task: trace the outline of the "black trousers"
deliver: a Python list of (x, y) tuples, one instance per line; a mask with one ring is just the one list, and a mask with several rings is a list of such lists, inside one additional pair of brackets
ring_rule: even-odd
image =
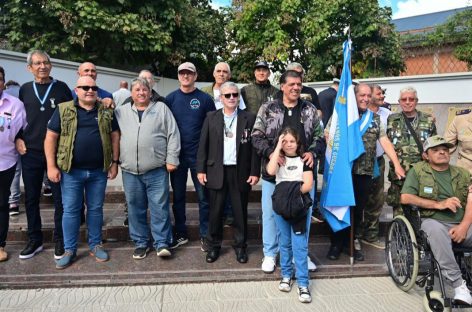
[[(29, 240), (43, 243), (43, 237), (41, 229), (42, 225), (41, 222), (40, 209), (39, 205), (42, 187), (42, 183), (45, 170), (47, 169), (45, 156), (43, 152), (29, 150), (21, 159), (22, 163), (22, 173), (25, 192), (25, 207), (27, 217), (28, 231), (27, 231)], [(55, 210), (54, 215), (55, 230), (54, 231), (54, 240), (63, 240), (62, 221), (63, 210), (60, 183), (54, 183), (49, 181), (52, 192)]]
[(227, 196), (229, 193), (234, 220), (233, 225), (234, 241), (233, 248), (245, 248), (247, 245), (247, 217), (248, 191), (240, 191), (238, 184), (238, 175), (236, 166), (224, 166), (223, 181), (223, 187), (218, 190), (208, 189), (210, 203), (209, 220), (209, 224), (207, 236), (207, 242), (210, 249), (220, 249), (223, 236), (223, 215)]
[(0, 172), (0, 247), (5, 247), (9, 226), (9, 204), (8, 202), (10, 194), (10, 187), (12, 183), (15, 173), (16, 167), (16, 163), (14, 166), (6, 170)]
[[(364, 208), (367, 204), (368, 196), (371, 191), (372, 181), (372, 175), (361, 175), (353, 174), (352, 176), (355, 200), (356, 204), (355, 206), (351, 206), (351, 213), (354, 213), (354, 221), (352, 225), (350, 225), (354, 227), (354, 238), (362, 238), (362, 228), (361, 228), (363, 217)], [(349, 239), (350, 227), (349, 227), (337, 232), (333, 232), (331, 236), (331, 244), (343, 249), (343, 246), (350, 246)]]

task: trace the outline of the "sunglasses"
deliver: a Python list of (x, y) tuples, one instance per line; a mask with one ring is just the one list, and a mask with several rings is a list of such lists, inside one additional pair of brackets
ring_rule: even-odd
[(240, 93), (229, 93), (225, 94), (221, 94), (227, 99), (231, 98), (231, 96), (235, 98), (238, 98), (239, 94)]
[(93, 91), (97, 91), (98, 89), (98, 87), (96, 86), (78, 86), (75, 88), (80, 88), (84, 90), (85, 91), (89, 91), (91, 89)]

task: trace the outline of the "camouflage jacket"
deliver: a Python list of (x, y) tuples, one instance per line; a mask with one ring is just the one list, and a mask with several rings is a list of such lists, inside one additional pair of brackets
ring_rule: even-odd
[[(421, 153), (413, 136), (409, 132), (402, 113), (401, 112), (392, 114), (388, 117), (387, 126), (387, 136), (394, 146), (396, 153), (401, 165), (407, 173), (413, 164), (422, 160)], [(419, 111), (417, 111), (417, 120), (416, 127), (412, 125), (422, 145), (426, 138), (437, 134), (437, 130), (435, 124), (433, 116), (430, 114)], [(396, 178), (392, 162), (390, 162), (390, 168), (389, 177), (391, 181)]]
[[(266, 167), (269, 157), (275, 148), (279, 135), (279, 133), (282, 129), (285, 111), (282, 100), (277, 99), (263, 104), (259, 110), (252, 133), (252, 142), (255, 149), (262, 158), (262, 176), (265, 180), (274, 181), (274, 177), (267, 174)], [(314, 157), (322, 152), (318, 149), (322, 148), (323, 132), (315, 106), (307, 101), (299, 99), (297, 105), (301, 105), (301, 118), (300, 122), (303, 124), (306, 146), (305, 151), (309, 151), (313, 153)]]
[(373, 175), (374, 170), (374, 166), (376, 155), (376, 143), (380, 136), (380, 116), (374, 113), (371, 123), (369, 127), (365, 132), (362, 137), (365, 153), (358, 158), (356, 160), (353, 165), (352, 173), (362, 175)]

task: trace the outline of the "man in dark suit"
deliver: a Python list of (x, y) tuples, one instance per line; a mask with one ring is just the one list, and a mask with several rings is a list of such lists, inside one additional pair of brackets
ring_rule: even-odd
[(199, 182), (208, 189), (210, 204), (209, 225), (207, 235), (208, 252), (205, 260), (210, 263), (216, 261), (219, 256), (223, 233), (223, 223), (222, 219), (226, 198), (229, 192), (234, 218), (233, 226), (234, 234), (234, 246), (237, 261), (245, 264), (248, 260), (246, 249), (247, 231), (247, 214), (248, 194), (252, 186), (258, 183), (260, 171), (260, 160), (251, 144), (251, 133), (255, 120), (255, 114), (238, 109), (240, 93), (237, 85), (232, 82), (226, 82), (220, 88), (220, 100), (223, 105), (222, 109), (208, 113), (202, 128), (197, 158), (197, 175)]

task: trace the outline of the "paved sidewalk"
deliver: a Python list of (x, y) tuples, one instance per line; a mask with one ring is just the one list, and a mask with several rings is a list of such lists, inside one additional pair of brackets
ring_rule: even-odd
[(49, 312), (62, 311), (72, 312), (77, 311), (170, 311), (208, 312), (219, 311), (223, 312), (242, 311), (246, 312), (281, 311), (287, 312), (314, 311), (350, 311), (369, 312), (388, 311), (415, 312), (422, 311), (422, 290), (415, 290), (405, 293), (397, 288), (389, 277), (367, 277), (363, 278), (331, 279), (311, 280), (311, 286), (313, 301), (310, 305), (299, 303), (295, 286), (290, 293), (279, 292), (277, 288), (278, 282), (272, 281), (229, 283), (171, 284), (159, 286), (106, 287), (16, 290), (0, 290), (0, 312), (24, 311), (33, 312), (45, 311)]

